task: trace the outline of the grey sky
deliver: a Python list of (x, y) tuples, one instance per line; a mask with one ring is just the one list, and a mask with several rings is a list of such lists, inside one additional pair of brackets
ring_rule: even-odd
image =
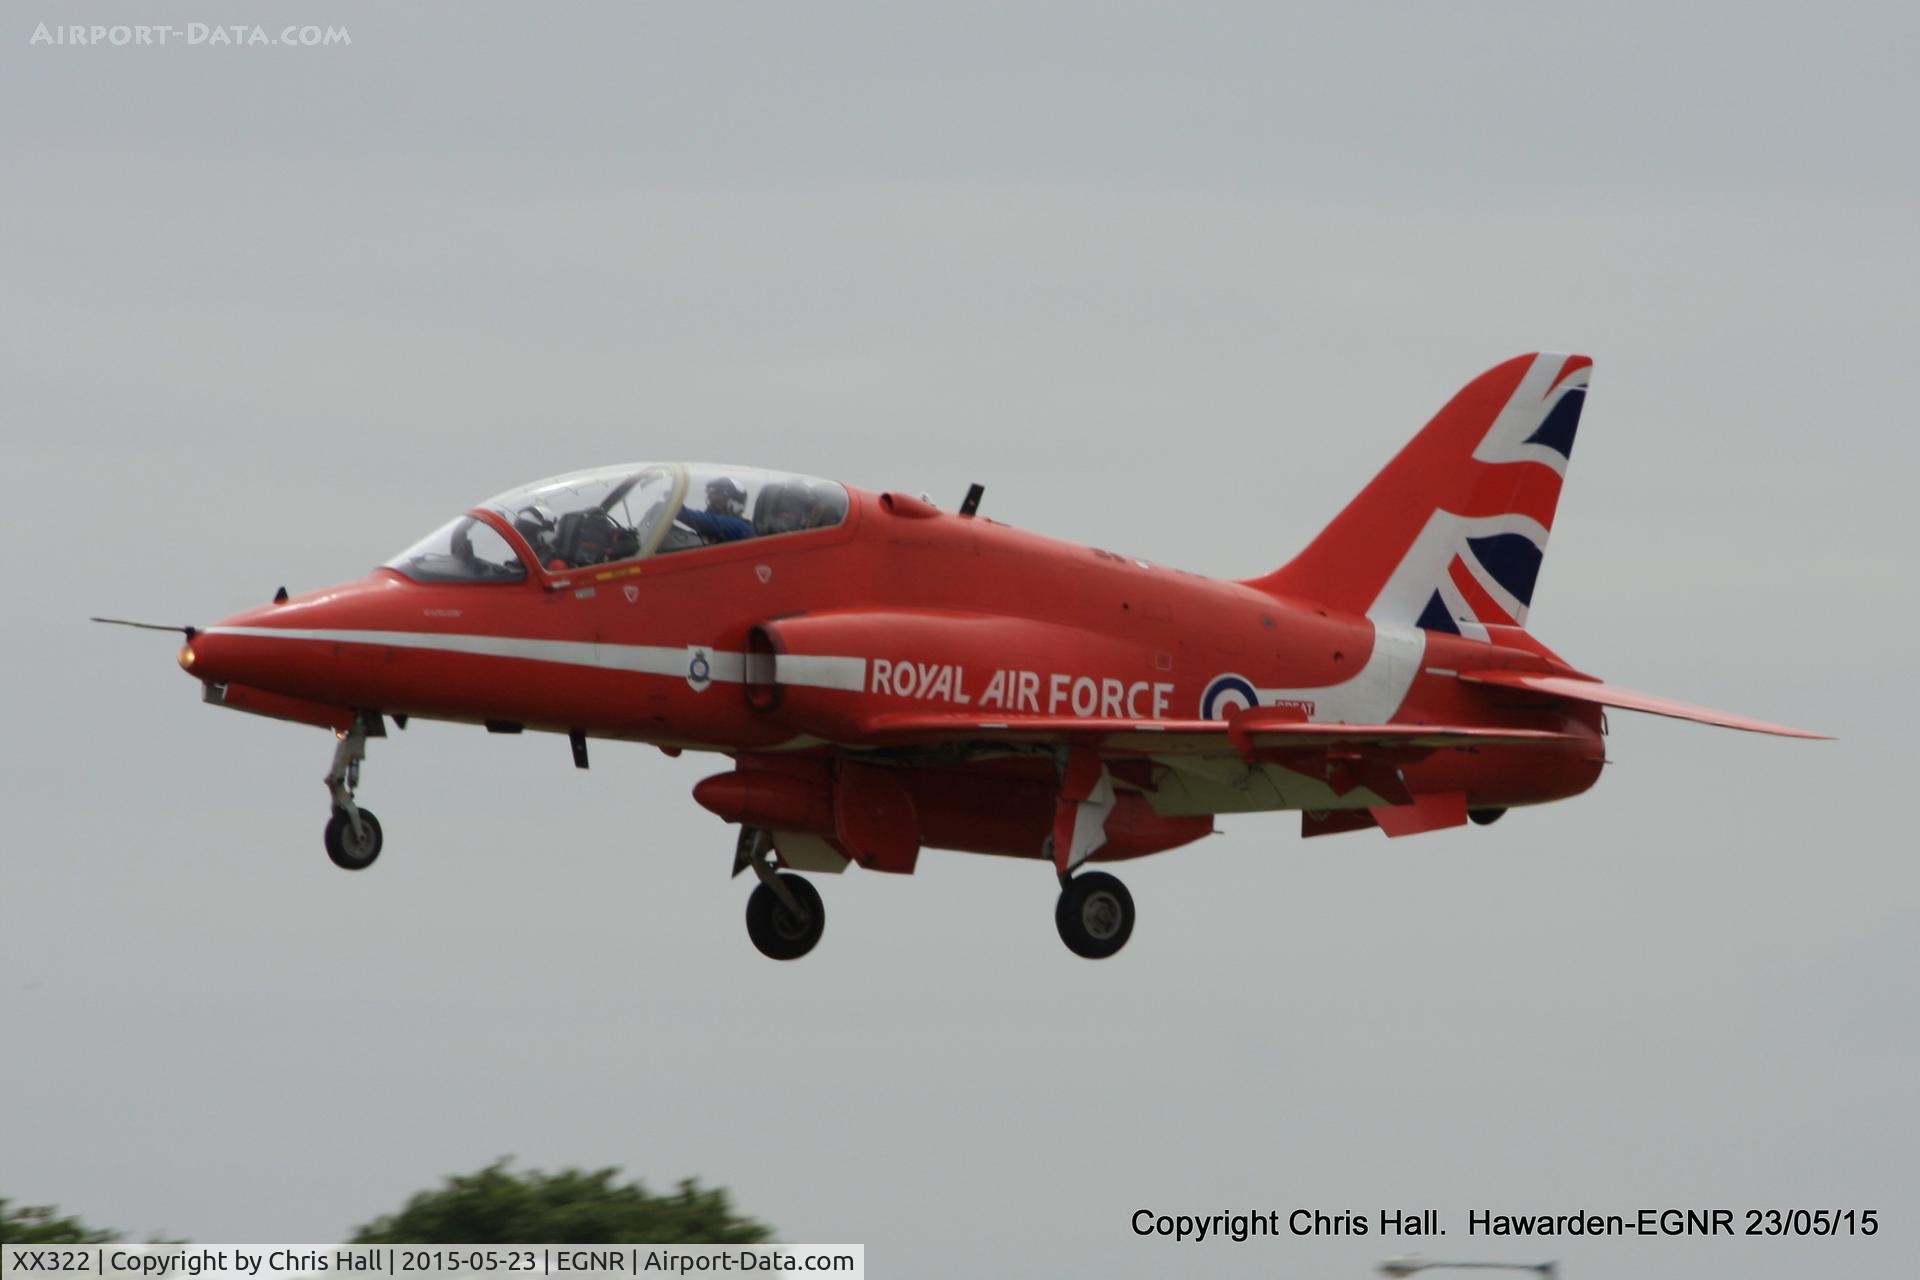
[[(531, 1165), (618, 1163), (655, 1183), (698, 1174), (796, 1240), (866, 1240), (872, 1275), (1360, 1275), (1407, 1240), (1168, 1245), (1131, 1236), (1133, 1210), (1443, 1208), (1457, 1230), (1428, 1252), (1566, 1261), (1567, 1277), (1838, 1274), (1910, 1256), (1917, 1198), (1911, 836), (1914, 431), (1904, 381), (1919, 333), (1912, 14), (1905, 7), (1611, 6), (594, 6), (115, 6), (15, 5), (0, 35), (1, 394), (7, 467), (5, 867), (0, 876), (0, 1195), (57, 1202), (104, 1223), (215, 1240), (329, 1240), (443, 1176), (512, 1151)], [(1298, 548), (1461, 383), (1504, 357), (1543, 346), (1593, 354), (1595, 387), (1531, 622), (1570, 660), (1624, 683), (1838, 734), (1810, 745), (1615, 714), (1609, 772), (1589, 796), (1478, 828), (1390, 843), (1373, 833), (1301, 843), (1293, 816), (1227, 818), (1213, 841), (1124, 867), (1141, 923), (1123, 956), (1088, 965), (1059, 946), (1045, 867), (932, 853), (914, 878), (821, 877), (830, 928), (813, 958), (777, 967), (748, 946), (727, 830), (686, 794), (725, 762), (605, 745), (578, 775), (562, 743), (423, 724), (372, 747), (363, 793), (389, 833), (379, 868), (345, 877), (322, 854), (324, 734), (201, 708), (163, 637), (86, 626), (88, 613), (203, 623), (269, 597), (355, 576), (482, 496), (549, 472), (639, 457), (716, 457), (958, 497), (977, 479), (996, 518), (1209, 573), (1263, 573)], [(1666, 1207), (1879, 1207), (1874, 1240), (1471, 1243), (1462, 1212)], [(349, 48), (31, 48), (37, 22), (314, 22), (348, 27)]]

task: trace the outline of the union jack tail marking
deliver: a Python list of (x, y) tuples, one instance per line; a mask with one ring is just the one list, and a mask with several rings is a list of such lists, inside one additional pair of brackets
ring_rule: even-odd
[(1583, 356), (1541, 352), (1507, 361), (1472, 381), (1453, 398), (1297, 558), (1252, 586), (1365, 614), (1377, 621), (1487, 639), (1489, 626), (1525, 626), (1586, 396), (1592, 361)]

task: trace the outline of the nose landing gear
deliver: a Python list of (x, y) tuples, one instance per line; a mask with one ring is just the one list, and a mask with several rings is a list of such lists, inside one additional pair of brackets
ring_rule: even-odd
[(369, 730), (367, 716), (358, 714), (348, 729), (337, 734), (337, 743), (331, 768), (324, 780), (332, 800), (333, 812), (325, 828), (324, 842), (330, 861), (344, 870), (364, 870), (377, 859), (383, 847), (383, 836), (380, 824), (372, 812), (356, 805), (354, 797)]
[(330, 861), (344, 870), (361, 870), (371, 865), (378, 857), (383, 845), (383, 833), (377, 818), (370, 810), (358, 809), (354, 815), (337, 810), (329, 819), (324, 832), (324, 842)]

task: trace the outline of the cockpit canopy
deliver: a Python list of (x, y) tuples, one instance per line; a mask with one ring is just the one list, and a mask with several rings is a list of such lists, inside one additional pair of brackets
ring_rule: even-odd
[[(846, 490), (837, 483), (790, 474), (713, 464), (637, 463), (566, 474), (509, 491), (480, 504), (510, 524), (547, 571), (561, 571), (835, 526), (845, 521), (849, 502)], [(425, 582), (521, 582), (527, 576), (521, 550), (485, 521), (464, 514), (386, 564), (411, 578)]]

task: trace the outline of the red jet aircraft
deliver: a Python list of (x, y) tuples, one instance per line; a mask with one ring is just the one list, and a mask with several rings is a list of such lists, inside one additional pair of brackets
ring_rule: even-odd
[(364, 870), (382, 851), (381, 825), (354, 795), (367, 740), (418, 717), (566, 734), (583, 769), (590, 737), (727, 754), (734, 766), (697, 784), (694, 799), (740, 829), (733, 867), (758, 876), (745, 913), (751, 941), (770, 958), (795, 959), (814, 948), (825, 922), (820, 894), (792, 870), (912, 872), (923, 848), (1018, 856), (1050, 863), (1059, 880), (1056, 925), (1068, 948), (1089, 959), (1114, 955), (1131, 935), (1136, 909), (1119, 879), (1083, 866), (1174, 849), (1213, 833), (1216, 814), (1298, 809), (1306, 837), (1376, 826), (1391, 837), (1498, 819), (1508, 808), (1573, 797), (1593, 785), (1603, 766), (1603, 707), (1624, 708), (1771, 734), (1821, 736), (1618, 688), (1574, 670), (1524, 628), (1586, 394), (1590, 360), (1542, 353), (1502, 363), (1463, 388), (1298, 557), (1264, 578), (1225, 582), (1015, 529), (976, 514), (978, 486), (955, 513), (919, 497), (734, 466), (661, 463), (606, 467), (531, 484), (478, 505), (361, 580), (246, 611), (188, 636), (178, 659), (216, 704), (336, 731), (325, 848), (339, 867)]

